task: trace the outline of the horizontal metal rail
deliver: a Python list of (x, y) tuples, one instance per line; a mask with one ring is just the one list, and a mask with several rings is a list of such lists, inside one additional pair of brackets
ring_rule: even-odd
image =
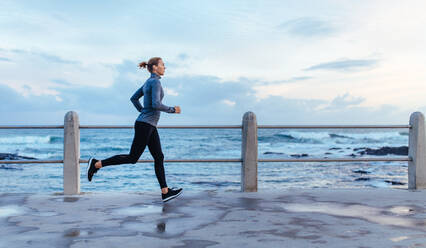
[[(391, 162), (389, 161), (398, 162), (403, 162), (412, 161), (411, 157), (404, 157), (382, 158), (373, 158), (368, 158), (305, 158), (301, 159), (299, 158), (277, 159), (258, 159), (258, 162), (370, 162), (374, 161), (379, 162)], [(228, 162), (242, 162), (242, 159), (238, 158), (232, 159), (215, 159), (168, 159), (163, 162), (170, 163), (204, 163), (219, 162), (223, 163)], [(63, 160), (0, 160), (0, 164), (32, 164), (59, 163), (63, 163)], [(155, 160), (138, 160), (137, 163), (153, 163)], [(80, 159), (79, 162), (82, 163), (87, 163), (89, 160)]]
[(63, 160), (0, 160), (0, 164), (39, 164), (56, 163), (63, 163)]
[(40, 126), (0, 126), (0, 129), (64, 129), (64, 125), (50, 125), (44, 126), (38, 125)]
[(391, 129), (396, 128), (411, 128), (411, 126), (409, 125), (258, 125), (257, 128), (260, 129), (356, 129), (360, 128), (364, 129), (374, 129), (389, 128)]
[[(407, 128), (411, 128), (411, 125), (258, 125), (257, 128), (260, 129), (388, 129)], [(243, 127), (240, 125), (194, 125), (192, 126), (158, 126), (158, 128), (163, 129), (240, 129)], [(79, 125), (80, 129), (130, 129), (134, 127), (133, 125)], [(57, 125), (43, 126), (0, 126), (0, 129), (62, 129), (65, 127), (62, 125)]]
[[(211, 158), (213, 159), (168, 159), (164, 160), (164, 162), (169, 163), (178, 163), (197, 162), (201, 163), (218, 162), (242, 162), (242, 159), (238, 158), (234, 159), (217, 159)], [(141, 163), (152, 163), (155, 161), (153, 160), (139, 160), (136, 162)], [(87, 160), (80, 159), (79, 162), (82, 163), (86, 163), (89, 161)]]
[[(243, 127), (240, 125), (218, 125), (214, 126), (214, 125), (210, 126), (204, 125), (195, 125), (191, 126), (159, 126), (156, 128), (165, 129), (240, 129)], [(106, 125), (80, 125), (80, 129), (123, 129), (134, 128), (134, 126), (126, 125), (110, 125), (112, 126)]]
[(324, 159), (318, 158), (311, 158), (297, 159), (299, 158), (293, 159), (258, 159), (258, 162), (359, 162), (378, 161), (382, 162), (393, 161), (402, 161), (400, 162), (412, 161), (412, 159), (408, 157), (395, 157), (393, 158), (322, 158)]

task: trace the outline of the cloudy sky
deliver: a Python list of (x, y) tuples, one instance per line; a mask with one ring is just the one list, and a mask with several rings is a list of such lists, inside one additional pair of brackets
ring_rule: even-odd
[(1, 0), (0, 5), (0, 125), (19, 124), (61, 124), (66, 111), (74, 110), (79, 113), (81, 124), (132, 124), (138, 114), (129, 99), (148, 77), (148, 73), (137, 68), (138, 62), (157, 56), (163, 57), (167, 68), (162, 84), (166, 94), (163, 103), (170, 106), (181, 105), (182, 115), (162, 114), (160, 124), (239, 124), (245, 111), (254, 111), (260, 124), (407, 124), (411, 112), (418, 111), (426, 112), (426, 16), (426, 2), (422, 0), (404, 1), (342, 0), (260, 1), (40, 1)]

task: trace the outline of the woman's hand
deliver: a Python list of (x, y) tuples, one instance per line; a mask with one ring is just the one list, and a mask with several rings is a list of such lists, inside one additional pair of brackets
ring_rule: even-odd
[(180, 114), (181, 113), (181, 109), (180, 106), (174, 106), (175, 110), (176, 115), (177, 114)]

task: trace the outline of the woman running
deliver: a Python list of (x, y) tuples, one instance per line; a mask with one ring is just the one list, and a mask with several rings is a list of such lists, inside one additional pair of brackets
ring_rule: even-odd
[[(89, 159), (87, 169), (88, 180), (91, 181), (94, 174), (101, 168), (106, 166), (122, 164), (136, 163), (144, 151), (147, 145), (151, 154), (154, 159), (155, 173), (161, 188), (163, 203), (180, 195), (182, 191), (182, 188), (176, 189), (168, 188), (166, 182), (164, 168), (163, 164), (164, 156), (162, 152), (159, 135), (156, 127), (160, 117), (160, 111), (179, 114), (181, 110), (179, 106), (171, 107), (162, 104), (164, 93), (160, 81), (161, 76), (163, 76), (165, 71), (165, 66), (160, 56), (149, 59), (148, 63), (144, 62), (139, 63), (140, 68), (147, 68), (151, 75), (142, 87), (138, 89), (130, 99), (134, 106), (140, 113), (139, 117), (136, 119), (134, 127), (135, 133), (130, 152), (129, 154), (116, 155), (103, 160), (98, 160), (92, 157)], [(144, 95), (144, 106), (142, 106), (139, 100)]]

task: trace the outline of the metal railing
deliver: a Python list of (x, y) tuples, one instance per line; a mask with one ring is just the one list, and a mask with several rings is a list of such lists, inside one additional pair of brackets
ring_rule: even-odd
[[(198, 159), (166, 159), (165, 162), (174, 163), (203, 163), (220, 162), (218, 163), (237, 162), (242, 163), (241, 178), (241, 187), (242, 191), (257, 191), (257, 170), (258, 162), (367, 162), (371, 161), (398, 162), (408, 162), (409, 189), (426, 188), (426, 173), (424, 116), (421, 112), (416, 112), (411, 115), (409, 125), (257, 125), (256, 117), (254, 113), (248, 112), (243, 115), (242, 125), (203, 125), (181, 126), (157, 126), (161, 129), (242, 129), (242, 143), (241, 158), (220, 158)], [(371, 158), (296, 158), (258, 159), (258, 148), (257, 129), (400, 129), (409, 129), (409, 156), (399, 157)], [(80, 193), (80, 163), (87, 163), (88, 160), (80, 159), (80, 129), (132, 129), (134, 126), (126, 125), (79, 125), (79, 119), (76, 112), (70, 111), (65, 116), (64, 125), (36, 126), (31, 125), (25, 126), (0, 126), (0, 129), (64, 129), (64, 160), (0, 160), (0, 163), (7, 164), (31, 164), (64, 163), (64, 194), (76, 194)], [(152, 163), (154, 160), (138, 160), (138, 163)]]

